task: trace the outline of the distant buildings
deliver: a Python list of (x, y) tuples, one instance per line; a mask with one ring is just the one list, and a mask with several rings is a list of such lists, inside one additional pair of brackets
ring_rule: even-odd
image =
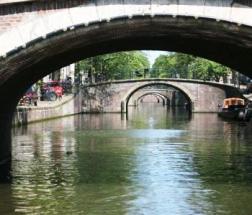
[(62, 81), (66, 80), (70, 78), (72, 80), (72, 84), (73, 83), (75, 76), (75, 64), (69, 64), (71, 65), (62, 68), (46, 76), (42, 79), (44, 81), (42, 82), (57, 81)]

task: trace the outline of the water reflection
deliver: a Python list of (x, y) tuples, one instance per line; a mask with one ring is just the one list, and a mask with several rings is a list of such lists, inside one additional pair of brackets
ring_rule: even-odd
[(139, 106), (129, 108), (129, 115), (128, 119), (129, 121), (128, 125), (134, 128), (152, 128), (159, 129), (168, 128), (166, 129), (178, 128), (183, 129), (188, 123), (191, 119), (191, 112), (187, 111), (186, 111), (184, 107), (174, 108), (168, 106), (163, 106), (159, 103), (155, 104), (151, 103), (143, 104)]
[(63, 133), (58, 131), (53, 131), (51, 132), (47, 132), (40, 134), (36, 133), (32, 136), (18, 136), (18, 140), (15, 145), (14, 150), (15, 159), (13, 167), (14, 181), (12, 188), (13, 196), (15, 200), (16, 207), (15, 212), (35, 214), (42, 210), (48, 211), (56, 210), (58, 209), (63, 212), (62, 207), (65, 204), (70, 205), (66, 201), (75, 193), (74, 188), (74, 175), (76, 175), (76, 170), (73, 159), (66, 154), (67, 150), (75, 151), (74, 146), (75, 140), (63, 135)]
[(189, 137), (194, 144), (191, 145), (194, 153), (193, 162), (194, 169), (198, 172), (205, 189), (209, 189), (212, 190), (212, 194), (208, 196), (208, 201), (213, 203), (215, 207), (210, 211), (214, 211), (218, 214), (249, 214), (252, 208), (248, 203), (252, 200), (251, 190), (252, 174), (252, 159), (251, 155), (252, 151), (251, 138), (252, 137), (251, 130), (251, 123), (247, 124), (242, 124), (235, 122), (224, 122), (210, 114), (203, 117), (195, 114), (190, 126), (193, 131)]
[(30, 125), (26, 128), (13, 130), (13, 160), (12, 164), (13, 180), (12, 184), (0, 184), (0, 214), (101, 214), (105, 213), (110, 214), (248, 214), (252, 211), (252, 207), (248, 202), (252, 200), (251, 184), (252, 178), (252, 171), (251, 122), (247, 125), (221, 121), (215, 114), (195, 114), (191, 116), (183, 109), (177, 110), (168, 109), (158, 104), (143, 105), (145, 107), (131, 108), (129, 114), (129, 120), (122, 118), (120, 114), (86, 115), (71, 117)]

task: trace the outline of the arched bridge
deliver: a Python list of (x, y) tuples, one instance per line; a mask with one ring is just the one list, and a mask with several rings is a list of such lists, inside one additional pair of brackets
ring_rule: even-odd
[(138, 106), (141, 101), (145, 100), (145, 98), (149, 99), (149, 101), (162, 102), (164, 106), (165, 105), (173, 107), (178, 106), (184, 106), (190, 102), (190, 101), (186, 95), (182, 92), (176, 89), (171, 87), (167, 88), (168, 85), (159, 85), (164, 88), (156, 88), (154, 84), (153, 87), (147, 86), (149, 87), (143, 88), (134, 93), (129, 100), (128, 105), (131, 106)]
[[(159, 93), (164, 97), (172, 99), (173, 93), (173, 91), (178, 91), (186, 98), (190, 105), (192, 112), (218, 112), (218, 104), (222, 104), (223, 99), (227, 97), (242, 96), (237, 88), (227, 85), (213, 82), (209, 82), (197, 80), (175, 79), (142, 79), (140, 80), (129, 80), (108, 82), (95, 84), (87, 86), (84, 86), (81, 92), (83, 99), (82, 104), (83, 112), (127, 112), (129, 102), (132, 97), (136, 98), (141, 97), (142, 93), (138, 93), (143, 89), (150, 86), (165, 86), (170, 88), (168, 90), (163, 90), (166, 92), (157, 92), (156, 88), (148, 89), (149, 93)], [(170, 90), (171, 87), (175, 90)]]
[[(235, 69), (248, 76), (252, 77), (251, 69), (252, 65), (252, 2), (247, 0), (112, 0), (1, 0), (0, 4), (0, 103), (5, 105), (0, 105), (0, 164), (4, 163), (10, 159), (11, 149), (11, 125), (13, 113), (19, 99), (29, 86), (46, 75), (62, 67), (82, 59), (100, 54), (129, 50), (166, 50), (187, 53), (213, 60)], [(191, 94), (195, 112), (198, 110), (196, 95)], [(121, 104), (124, 109), (126, 104)]]
[(131, 97), (128, 104), (130, 106), (138, 106), (140, 102), (144, 101), (146, 98), (153, 102), (153, 101), (158, 102), (162, 101), (163, 105), (170, 105), (172, 99), (175, 89), (171, 89), (167, 88), (168, 89), (162, 89), (156, 88), (152, 89), (147, 87), (148, 88), (143, 88), (139, 90), (131, 96)]
[[(115, 51), (123, 49), (143, 48), (168, 50), (187, 52), (217, 61), (250, 75), (251, 63), (250, 59), (252, 42), (250, 29), (252, 25), (252, 3), (248, 0), (134, 0), (48, 0), (41, 1), (32, 0), (1, 0), (0, 5), (0, 56), (4, 59), (21, 54), (23, 58), (14, 59), (25, 66), (24, 57), (30, 57), (30, 66), (41, 61), (45, 58), (48, 63), (47, 70), (43, 72), (44, 76), (52, 66), (51, 57), (55, 57), (54, 62), (54, 68), (65, 65), (81, 58), (90, 56), (100, 53)], [(40, 52), (36, 56), (37, 60), (33, 59), (30, 51)], [(114, 44), (111, 48), (106, 47), (110, 42)], [(160, 40), (150, 42), (153, 37)], [(59, 63), (57, 58), (65, 58)], [(123, 38), (123, 44), (117, 44)], [(3, 63), (13, 63), (8, 60)], [(86, 50), (81, 51), (85, 46)], [(123, 29), (119, 28), (120, 24)], [(15, 70), (19, 68), (11, 68)]]

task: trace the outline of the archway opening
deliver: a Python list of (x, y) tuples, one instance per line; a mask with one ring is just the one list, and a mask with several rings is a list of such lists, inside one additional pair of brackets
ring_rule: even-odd
[(252, 51), (251, 46), (252, 42), (250, 27), (228, 22), (220, 22), (213, 19), (200, 18), (177, 16), (179, 17), (169, 16), (137, 16), (132, 18), (126, 17), (121, 17), (108, 21), (101, 21), (93, 23), (88, 26), (83, 24), (66, 29), (62, 29), (44, 36), (39, 37), (35, 40), (30, 42), (7, 53), (0, 61), (1, 67), (0, 72), (1, 76), (0, 83), (0, 102), (5, 105), (0, 107), (0, 131), (2, 143), (0, 145), (0, 158), (3, 163), (10, 160), (11, 146), (10, 148), (11, 126), (11, 120), (17, 104), (19, 100), (28, 87), (44, 76), (64, 66), (68, 65), (81, 59), (106, 53), (127, 50), (141, 50), (145, 49), (154, 50), (166, 50), (187, 53), (206, 58), (221, 63), (237, 70), (251, 77), (251, 59)]
[(169, 100), (170, 102), (169, 98), (161, 94), (157, 93), (146, 93), (137, 98), (135, 105), (138, 106), (140, 102), (141, 103), (153, 103), (158, 102), (156, 103), (161, 103), (161, 100), (164, 107), (164, 105), (168, 105), (170, 104)]
[[(170, 105), (174, 107), (176, 106), (180, 106), (184, 107), (187, 112), (191, 113), (192, 111), (193, 105), (192, 98), (185, 92), (177, 87), (170, 84), (159, 82), (161, 83), (155, 82), (153, 83), (145, 83), (140, 86), (136, 87), (130, 91), (126, 97), (125, 102), (126, 115), (128, 115), (130, 103), (132, 104), (136, 104), (136, 101), (147, 95), (156, 93), (160, 95), (170, 101)], [(135, 96), (136, 98), (133, 97)]]

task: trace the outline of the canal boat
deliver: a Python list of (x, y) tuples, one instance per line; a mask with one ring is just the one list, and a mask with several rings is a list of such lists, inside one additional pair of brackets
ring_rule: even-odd
[(249, 121), (252, 116), (252, 106), (249, 102), (249, 104), (246, 104), (244, 99), (233, 97), (234, 98), (230, 98), (224, 99), (223, 104), (223, 105), (218, 107), (220, 108), (218, 114), (218, 115), (223, 118), (226, 119), (242, 121)]

